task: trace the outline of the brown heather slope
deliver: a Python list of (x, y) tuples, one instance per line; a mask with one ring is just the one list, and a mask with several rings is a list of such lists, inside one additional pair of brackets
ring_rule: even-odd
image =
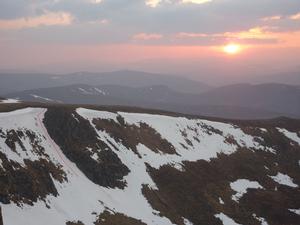
[(2, 208), (0, 206), (0, 225), (3, 225), (3, 221), (2, 212)]

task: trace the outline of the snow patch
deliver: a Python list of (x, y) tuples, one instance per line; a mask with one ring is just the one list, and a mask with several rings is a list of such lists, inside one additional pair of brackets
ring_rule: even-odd
[(82, 88), (78, 88), (78, 90), (82, 92), (84, 94), (89, 95), (93, 94), (91, 92), (87, 91), (86, 90)]
[(223, 225), (241, 225), (237, 223), (232, 219), (226, 215), (222, 213), (218, 214), (216, 214), (215, 217), (220, 219), (223, 223)]
[(263, 128), (260, 128), (261, 131), (265, 133), (267, 132), (267, 129)]
[(86, 95), (103, 95), (105, 96), (110, 94), (106, 92), (105, 91), (100, 89), (96, 87), (92, 87), (87, 89), (87, 90), (83, 88), (80, 88), (79, 86), (78, 90), (82, 93)]
[(185, 218), (183, 218), (184, 225), (195, 225), (187, 219)]
[(286, 137), (295, 142), (299, 144), (297, 145), (300, 145), (300, 137), (296, 134), (298, 133), (288, 131), (288, 130), (281, 128), (277, 128), (277, 130), (285, 135)]
[(238, 202), (239, 199), (246, 193), (248, 188), (256, 189), (260, 188), (263, 189), (263, 188), (258, 182), (254, 181), (250, 181), (246, 179), (239, 179), (234, 182), (230, 183), (230, 188), (236, 192), (238, 192), (232, 196), (232, 200)]
[(76, 110), (77, 114), (78, 114), (86, 118), (87, 119), (91, 120), (95, 118), (103, 119), (108, 120), (115, 120), (113, 121), (118, 122), (117, 117), (118, 115), (115, 113), (104, 111), (93, 110), (89, 109), (81, 108), (77, 108)]
[(298, 215), (300, 215), (300, 209), (290, 209), (288, 210)]
[(74, 113), (72, 113), (72, 117), (79, 123), (80, 122), (78, 118), (76, 117)]
[(279, 172), (276, 176), (268, 176), (270, 177), (276, 182), (282, 185), (285, 185), (291, 187), (296, 188), (299, 186), (293, 182), (292, 178), (285, 174), (283, 174)]
[(261, 222), (261, 225), (268, 225), (267, 221), (263, 218), (261, 217), (259, 217), (255, 214), (253, 214), (253, 217)]
[(94, 90), (99, 93), (105, 96), (106, 95), (107, 95), (109, 94), (104, 91), (100, 89), (95, 87)]
[(34, 94), (30, 94), (30, 96), (34, 97), (34, 98), (43, 100), (53, 102), (58, 102), (58, 101), (48, 98), (40, 96)]
[(0, 103), (4, 104), (19, 103), (20, 103), (20, 100), (16, 99), (3, 99), (5, 100), (0, 100)]
[(222, 198), (219, 197), (219, 203), (223, 205), (224, 204), (224, 200), (223, 202)]

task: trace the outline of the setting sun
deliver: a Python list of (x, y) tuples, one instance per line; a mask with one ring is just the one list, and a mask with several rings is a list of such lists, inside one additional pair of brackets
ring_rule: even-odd
[(239, 53), (241, 50), (241, 46), (237, 44), (229, 44), (223, 47), (223, 51), (228, 54), (232, 54), (231, 55)]

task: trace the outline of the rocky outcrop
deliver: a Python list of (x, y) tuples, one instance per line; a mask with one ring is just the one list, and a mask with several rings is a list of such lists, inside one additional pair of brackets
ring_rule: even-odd
[(98, 218), (96, 222), (93, 224), (98, 225), (114, 225), (118, 224), (127, 225), (146, 225), (146, 224), (139, 220), (132, 218), (129, 217), (123, 214), (117, 213), (113, 213), (113, 214), (108, 211), (104, 211)]
[[(75, 163), (82, 172), (91, 180), (95, 183), (105, 187), (117, 187), (122, 188), (127, 184), (121, 179), (130, 172), (128, 169), (121, 161), (115, 153), (111, 150), (109, 146), (99, 139), (97, 134), (89, 122), (78, 115), (75, 111), (59, 108), (50, 108), (45, 114), (44, 123), (52, 139), (57, 143), (68, 159)], [(92, 155), (96, 154), (97, 160), (93, 159)]]
[(141, 123), (140, 126), (132, 125), (125, 122), (123, 117), (119, 115), (117, 118), (118, 123), (113, 120), (98, 119), (94, 119), (93, 122), (98, 130), (105, 131), (117, 140), (119, 141), (125, 146), (133, 151), (138, 154), (138, 152), (136, 148), (138, 144), (143, 144), (156, 153), (161, 152), (168, 154), (176, 154), (176, 150), (175, 150), (174, 146), (165, 139), (161, 137), (162, 136), (146, 123)]

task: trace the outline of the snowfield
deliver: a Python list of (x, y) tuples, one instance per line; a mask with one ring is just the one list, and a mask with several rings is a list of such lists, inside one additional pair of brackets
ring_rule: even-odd
[[(175, 147), (177, 154), (166, 154), (162, 152), (156, 153), (141, 143), (136, 147), (140, 157), (133, 151), (117, 141), (106, 132), (95, 129), (100, 139), (113, 149), (124, 165), (128, 167), (130, 172), (124, 179), (128, 185), (123, 189), (102, 187), (94, 183), (86, 177), (76, 165), (67, 158), (59, 147), (50, 137), (42, 121), (47, 109), (39, 108), (27, 108), (0, 114), (0, 129), (5, 130), (22, 130), (26, 129), (38, 134), (40, 145), (46, 149), (46, 156), (37, 155), (32, 149), (29, 138), (25, 136), (22, 141), (26, 149), (26, 153), (18, 144), (14, 153), (7, 146), (4, 138), (0, 138), (0, 151), (6, 155), (9, 160), (17, 162), (24, 166), (24, 159), (36, 160), (42, 158), (61, 166), (67, 175), (67, 182), (60, 183), (52, 178), (59, 195), (55, 197), (51, 195), (47, 196), (46, 202), (39, 201), (32, 206), (28, 205), (4, 204), (0, 203), (2, 210), (4, 225), (21, 225), (25, 224), (32, 225), (65, 225), (67, 221), (81, 221), (86, 225), (93, 225), (98, 215), (106, 209), (132, 217), (150, 225), (170, 225), (174, 224), (167, 218), (159, 215), (158, 211), (154, 210), (142, 193), (143, 184), (156, 191), (157, 187), (147, 171), (146, 163), (157, 169), (164, 165), (172, 166), (180, 171), (184, 171), (183, 161), (210, 160), (217, 157), (219, 153), (230, 154), (236, 152), (238, 148), (245, 147), (254, 150), (265, 151), (273, 154), (275, 150), (261, 146), (253, 136), (244, 133), (241, 129), (230, 124), (198, 119), (189, 119), (182, 117), (175, 117), (160, 115), (120, 112), (116, 113), (78, 108), (76, 111), (79, 115), (88, 120), (94, 128), (93, 119), (98, 118), (118, 122), (117, 117), (122, 116), (127, 124), (133, 124), (139, 127), (143, 122), (155, 130), (165, 139)], [(247, 188), (263, 188), (258, 182), (241, 179), (230, 184), (231, 189), (237, 193), (232, 196), (233, 201), (237, 201), (247, 192)], [(289, 176), (280, 173), (271, 178), (276, 182), (293, 187), (298, 187)], [(224, 225), (240, 225), (224, 214), (220, 213), (214, 216), (220, 219)], [(283, 133), (292, 140), (300, 144), (300, 139), (297, 135), (282, 129)], [(237, 143), (228, 143), (228, 137), (234, 138)], [(184, 224), (189, 225), (194, 224), (184, 218)], [(209, 134), (214, 128), (218, 133)], [(299, 210), (290, 209), (298, 215)], [(220, 198), (220, 204), (225, 205), (224, 201)], [(86, 89), (81, 91), (87, 94)], [(104, 95), (100, 90), (96, 90)], [(113, 146), (118, 146), (116, 150)]]

